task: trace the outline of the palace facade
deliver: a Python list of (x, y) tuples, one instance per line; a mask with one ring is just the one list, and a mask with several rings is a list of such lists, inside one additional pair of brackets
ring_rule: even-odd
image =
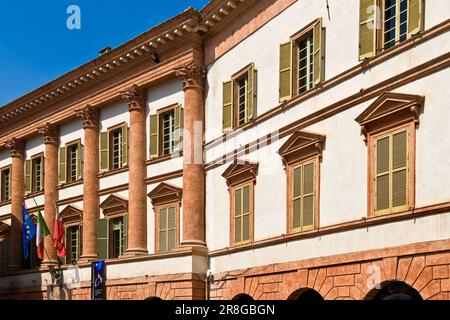
[[(281, 0), (213, 0), (199, 12), (191, 8), (114, 49), (103, 49), (97, 58), (0, 108), (0, 299), (91, 299), (91, 261), (106, 261), (106, 299), (285, 299), (314, 300), (355, 299), (450, 299), (450, 107), (450, 2), (446, 0), (349, 0), (343, 1)], [(31, 259), (25, 260), (22, 253), (22, 213), (23, 203), (35, 219), (40, 210), (51, 232), (58, 214), (65, 227), (67, 256), (58, 260), (51, 236), (45, 238), (45, 259), (40, 263), (32, 244)]]

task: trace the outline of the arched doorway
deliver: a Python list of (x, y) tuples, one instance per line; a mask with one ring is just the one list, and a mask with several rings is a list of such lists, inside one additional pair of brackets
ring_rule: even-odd
[(254, 301), (254, 300), (250, 295), (244, 294), (240, 294), (236, 296), (231, 300), (236, 301), (247, 302)]
[(395, 301), (393, 300), (418, 301), (423, 300), (423, 299), (417, 290), (405, 283), (400, 281), (393, 281), (382, 285), (382, 288), (376, 292), (374, 292), (369, 296), (373, 296), (373, 300), (379, 300), (390, 301), (388, 300)]
[(316, 291), (312, 289), (306, 288), (302, 289), (300, 289), (296, 291), (289, 296), (288, 300), (293, 300), (303, 302), (317, 302), (324, 301), (323, 297)]

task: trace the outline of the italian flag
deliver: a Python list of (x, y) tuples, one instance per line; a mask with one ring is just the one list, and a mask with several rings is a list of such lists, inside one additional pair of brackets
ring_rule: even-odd
[(38, 212), (38, 218), (37, 225), (36, 242), (38, 258), (41, 260), (45, 259), (44, 258), (44, 238), (48, 235), (50, 234), (49, 230), (41, 213), (39, 209)]

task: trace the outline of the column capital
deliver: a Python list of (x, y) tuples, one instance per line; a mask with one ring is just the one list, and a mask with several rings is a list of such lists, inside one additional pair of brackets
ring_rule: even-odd
[(92, 105), (88, 105), (82, 109), (76, 110), (75, 113), (78, 118), (80, 118), (83, 124), (84, 128), (98, 128), (99, 126), (100, 115), (101, 111), (100, 108), (94, 107), (90, 106)]
[(10, 138), (5, 144), (6, 149), (7, 149), (10, 151), (11, 157), (23, 157), (24, 155), (25, 148), (25, 144), (23, 140), (20, 140), (16, 138)]
[(121, 92), (121, 98), (128, 104), (129, 110), (130, 111), (137, 110), (141, 110), (145, 111), (146, 107), (147, 93), (143, 88), (137, 85), (133, 85), (129, 88)]
[(59, 131), (59, 127), (56, 125), (49, 123), (47, 123), (41, 127), (37, 129), (38, 133), (44, 138), (44, 143), (47, 144), (56, 144), (58, 143)]
[(190, 62), (180, 67), (175, 69), (175, 73), (176, 77), (183, 79), (183, 85), (184, 89), (191, 87), (197, 87), (204, 88), (204, 80), (206, 76), (206, 72), (204, 66), (195, 62)]

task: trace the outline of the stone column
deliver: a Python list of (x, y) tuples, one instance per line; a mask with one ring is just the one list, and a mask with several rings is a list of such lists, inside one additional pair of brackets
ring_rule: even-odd
[(84, 154), (83, 177), (83, 221), (82, 244), (82, 251), (81, 260), (84, 262), (92, 261), (97, 259), (97, 226), (99, 218), (99, 197), (98, 193), (99, 187), (99, 181), (98, 177), (99, 171), (99, 129), (100, 109), (88, 106), (83, 109), (76, 111), (76, 115), (81, 119), (84, 129)]
[(21, 268), (22, 246), (22, 242), (21, 238), (22, 234), (22, 210), (24, 202), (24, 142), (15, 138), (13, 138), (7, 142), (5, 146), (10, 152), (12, 160), (11, 179), (11, 215), (12, 213), (11, 222), (10, 251), (10, 256), (9, 267), (12, 269), (17, 269)]
[(146, 105), (147, 95), (144, 89), (134, 85), (129, 89), (121, 93), (122, 99), (126, 101), (128, 105), (130, 114), (130, 129), (128, 158), (129, 172), (129, 184), (128, 239), (128, 248), (125, 255), (130, 256), (143, 255), (148, 253), (147, 246), (147, 191), (145, 179), (147, 175), (146, 160)]
[(205, 196), (205, 179), (203, 153), (204, 113), (204, 85), (205, 71), (203, 65), (192, 62), (176, 70), (176, 75), (183, 80), (184, 96), (184, 118), (183, 147), (183, 231), (183, 238), (182, 245), (189, 246), (206, 246), (205, 239), (205, 210), (204, 206)]
[(60, 128), (52, 124), (48, 123), (38, 129), (38, 133), (43, 137), (45, 145), (44, 168), (44, 214), (46, 223), (52, 236), (45, 237), (44, 244), (44, 259), (42, 263), (43, 266), (48, 266), (55, 265), (57, 262), (56, 248), (55, 250), (53, 240), (56, 211), (55, 203), (58, 201), (58, 149), (59, 129)]

